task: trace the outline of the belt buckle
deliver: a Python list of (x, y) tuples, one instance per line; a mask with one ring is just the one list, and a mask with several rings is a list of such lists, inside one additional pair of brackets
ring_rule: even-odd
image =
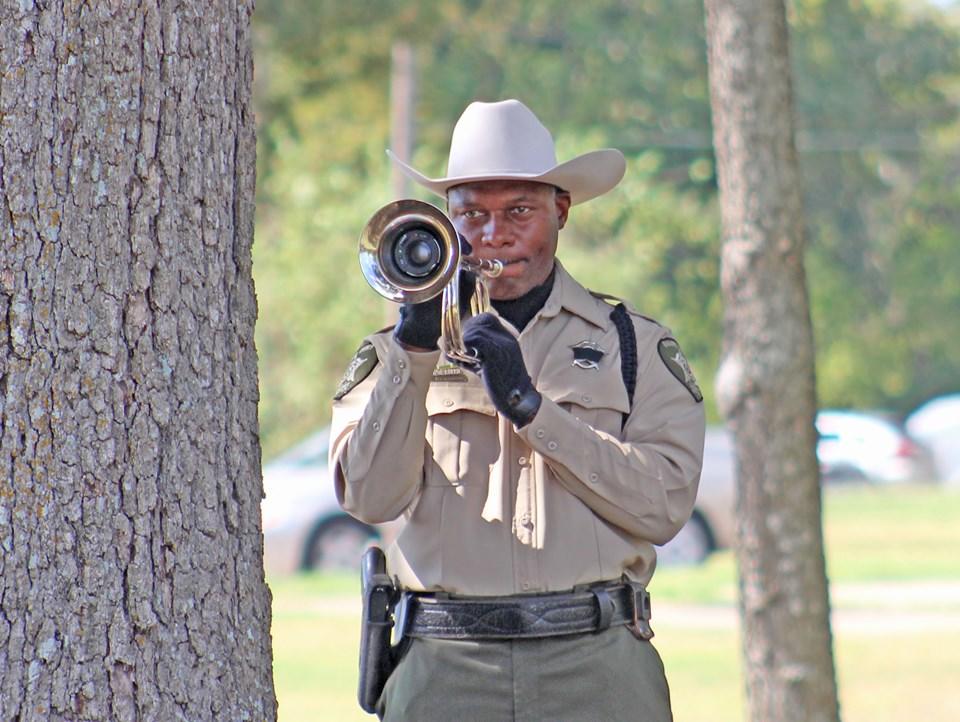
[(647, 642), (654, 637), (654, 633), (650, 624), (651, 614), (651, 608), (650, 595), (643, 586), (628, 583), (632, 604), (632, 621), (626, 625), (636, 638)]

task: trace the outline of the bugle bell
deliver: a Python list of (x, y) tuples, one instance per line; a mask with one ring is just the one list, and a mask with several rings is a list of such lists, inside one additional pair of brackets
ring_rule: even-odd
[(489, 309), (489, 297), (484, 278), (498, 276), (504, 267), (500, 260), (470, 260), (462, 254), (458, 233), (449, 218), (438, 208), (428, 203), (413, 199), (401, 199), (383, 206), (369, 219), (361, 234), (359, 244), (359, 259), (362, 272), (369, 285), (383, 297), (398, 303), (419, 303), (430, 299), (442, 293), (441, 332), (446, 354), (452, 358), (469, 363), (477, 363), (476, 354), (464, 348), (459, 303), (460, 269), (473, 271), (477, 276), (471, 311), (476, 314)]

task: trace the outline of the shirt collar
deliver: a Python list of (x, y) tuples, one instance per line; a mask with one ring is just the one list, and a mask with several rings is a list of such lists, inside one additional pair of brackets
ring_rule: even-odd
[(609, 316), (609, 308), (608, 304), (601, 302), (569, 274), (557, 258), (556, 263), (556, 276), (552, 291), (540, 313), (545, 318), (555, 316), (564, 308), (574, 314), (601, 328), (606, 327)]

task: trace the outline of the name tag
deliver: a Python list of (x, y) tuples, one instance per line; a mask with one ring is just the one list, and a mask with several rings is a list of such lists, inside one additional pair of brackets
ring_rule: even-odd
[(442, 363), (435, 368), (432, 378), (432, 383), (467, 383), (467, 378), (466, 373), (463, 369), (456, 365), (451, 363)]

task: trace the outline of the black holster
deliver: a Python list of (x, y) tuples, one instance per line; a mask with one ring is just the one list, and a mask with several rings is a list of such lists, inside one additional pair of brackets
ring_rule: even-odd
[(397, 654), (391, 645), (391, 632), (394, 625), (392, 612), (398, 598), (398, 591), (386, 571), (386, 562), (383, 550), (377, 546), (372, 546), (364, 552), (361, 564), (361, 578), (363, 603), (360, 644), (358, 700), (361, 707), (368, 713), (373, 713), (388, 678), (395, 667)]

